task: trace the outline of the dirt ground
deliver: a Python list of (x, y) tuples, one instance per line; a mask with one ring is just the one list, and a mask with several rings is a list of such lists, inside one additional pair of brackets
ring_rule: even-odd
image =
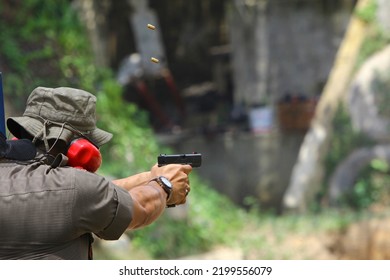
[[(218, 247), (211, 251), (203, 254), (188, 256), (182, 259), (228, 260), (249, 259), (272, 259), (281, 260), (285, 259), (300, 260), (383, 260), (390, 259), (390, 218), (385, 218), (381, 219), (373, 219), (352, 224), (346, 228), (338, 231), (317, 233), (313, 234), (301, 233), (295, 233), (289, 234), (280, 238), (274, 234), (267, 235), (261, 243), (256, 235), (256, 231), (247, 239), (247, 245)], [(256, 246), (251, 246), (248, 244), (259, 244)]]
[(331, 252), (324, 241), (323, 237), (319, 236), (291, 236), (285, 240), (279, 242), (275, 241), (266, 246), (254, 247), (250, 250), (236, 247), (220, 246), (209, 252), (203, 254), (188, 256), (181, 259), (206, 260), (236, 260), (275, 259), (279, 260), (284, 259), (292, 259), (299, 260), (312, 259), (319, 260), (340, 259), (337, 255)]
[[(261, 221), (256, 224), (249, 224), (241, 230), (240, 237), (235, 239), (235, 243), (220, 245), (205, 253), (186, 256), (179, 259), (194, 260), (256, 260), (260, 259), (268, 260), (390, 260), (390, 215), (381, 211), (380, 215), (371, 216), (343, 226), (330, 229), (319, 226), (324, 221), (318, 221), (314, 218), (302, 223), (301, 217), (289, 224), (284, 221), (280, 223), (275, 220)], [(96, 242), (96, 259), (150, 259), (145, 252), (137, 252), (129, 239), (124, 237), (115, 242)]]

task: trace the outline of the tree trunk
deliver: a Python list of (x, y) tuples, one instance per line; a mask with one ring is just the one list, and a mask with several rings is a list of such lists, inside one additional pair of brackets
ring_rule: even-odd
[(105, 67), (109, 66), (108, 46), (107, 21), (109, 9), (111, 4), (109, 0), (73, 0), (80, 17), (86, 28), (89, 36), (97, 65)]
[(266, 22), (267, 24), (266, 13), (266, 1), (260, 1), (251, 5), (241, 0), (234, 0), (230, 17), (231, 31), (232, 61), (234, 75), (233, 75), (235, 87), (234, 98), (235, 105), (244, 105), (249, 108), (254, 105), (258, 105), (265, 102), (267, 98), (268, 44)]
[[(319, 190), (323, 175), (323, 168), (322, 163), (326, 153), (329, 148), (332, 131), (332, 121), (339, 103), (344, 101), (350, 79), (360, 47), (364, 38), (365, 30), (365, 26), (363, 22), (356, 17), (352, 16), (342, 44), (337, 54), (334, 66), (322, 94), (316, 110), (315, 116), (301, 146), (296, 164), (293, 169), (290, 182), (283, 199), (283, 206), (286, 211), (293, 211), (304, 212), (307, 208), (309, 201), (313, 199), (315, 195)], [(367, 5), (368, 0), (360, 0), (355, 7), (358, 9)]]

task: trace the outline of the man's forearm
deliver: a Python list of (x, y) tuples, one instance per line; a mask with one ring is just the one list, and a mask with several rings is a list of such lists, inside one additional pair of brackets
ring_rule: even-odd
[(130, 194), (133, 200), (133, 205), (132, 220), (128, 228), (129, 229), (134, 229), (146, 226), (150, 224), (158, 218), (163, 212), (166, 207), (167, 195), (163, 189), (155, 182), (151, 182), (151, 183), (147, 185), (143, 185), (136, 187), (129, 191)]
[(144, 172), (133, 175), (126, 178), (119, 179), (113, 180), (113, 183), (129, 191), (135, 187), (147, 184), (152, 178), (151, 179), (151, 174), (148, 170), (147, 172)]

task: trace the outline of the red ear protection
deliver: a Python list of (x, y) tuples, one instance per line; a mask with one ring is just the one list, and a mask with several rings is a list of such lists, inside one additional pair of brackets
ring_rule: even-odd
[(100, 152), (96, 146), (86, 139), (81, 138), (73, 141), (70, 145), (67, 152), (68, 161), (68, 165), (77, 168), (84, 169), (90, 172), (95, 172), (100, 166), (102, 162), (102, 158)]

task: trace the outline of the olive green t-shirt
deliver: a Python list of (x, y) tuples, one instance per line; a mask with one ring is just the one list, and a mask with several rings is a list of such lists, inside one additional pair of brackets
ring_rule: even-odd
[(103, 239), (116, 240), (123, 234), (131, 221), (132, 200), (128, 192), (99, 175), (71, 167), (59, 167), (55, 168), (37, 163), (25, 165), (0, 160), (0, 259), (88, 259), (88, 250), (91, 240), (91, 232)]

